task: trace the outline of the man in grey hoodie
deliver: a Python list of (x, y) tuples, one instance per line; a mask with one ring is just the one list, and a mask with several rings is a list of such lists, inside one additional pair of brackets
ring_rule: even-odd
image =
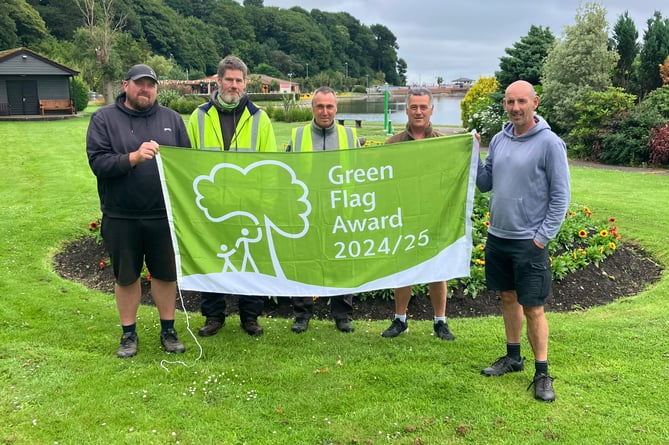
[(557, 235), (567, 210), (570, 196), (570, 179), (565, 144), (550, 128), (546, 121), (534, 113), (540, 101), (532, 85), (525, 81), (516, 81), (506, 88), (504, 106), (510, 120), (491, 141), (485, 163), (479, 160), (477, 186), (481, 192), (493, 191), (490, 200), (490, 223), (485, 251), (487, 287), (500, 292), (506, 336), (507, 353), (481, 372), (484, 376), (499, 376), (524, 369), (524, 359), (519, 352), (523, 319), (527, 319), (527, 336), (535, 358), (535, 375), (528, 389), (534, 385), (536, 399), (549, 402), (554, 400), (553, 380), (548, 371), (548, 343), (549, 331), (544, 309), (545, 302), (550, 293), (552, 277), (547, 244)]

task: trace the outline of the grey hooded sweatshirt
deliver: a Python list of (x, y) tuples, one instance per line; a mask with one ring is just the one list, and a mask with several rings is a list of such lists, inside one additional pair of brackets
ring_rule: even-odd
[(514, 135), (512, 122), (504, 123), (502, 131), (495, 135), (491, 141), (485, 163), (479, 159), (477, 186), (482, 193), (492, 190), (489, 206), (490, 212), (490, 225), (487, 232), (498, 237), (508, 239), (533, 239), (545, 246), (556, 236), (564, 219), (570, 199), (570, 177), (565, 144), (551, 129), (545, 119), (535, 115), (536, 125), (528, 132), (519, 136)]

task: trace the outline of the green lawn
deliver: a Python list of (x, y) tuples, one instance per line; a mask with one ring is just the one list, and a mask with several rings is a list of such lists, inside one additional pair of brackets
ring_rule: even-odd
[[(88, 232), (88, 223), (99, 216), (95, 180), (87, 165), (84, 142), (88, 116), (63, 121), (41, 122), (0, 122), (4, 173), (0, 188), (0, 360), (0, 443), (29, 444), (452, 444), (466, 443), (669, 444), (669, 388), (669, 281), (666, 274), (660, 283), (638, 295), (583, 312), (548, 315), (551, 329), (550, 360), (558, 400), (552, 404), (539, 403), (526, 390), (534, 368), (499, 378), (483, 378), (478, 371), (504, 352), (502, 318), (452, 319), (449, 323), (458, 338), (455, 342), (440, 342), (431, 335), (431, 321), (411, 323), (411, 333), (391, 340), (380, 338), (388, 322), (355, 321), (356, 333), (348, 335), (337, 332), (330, 321), (313, 321), (308, 332), (299, 336), (290, 332), (291, 319), (262, 319), (266, 334), (258, 339), (242, 333), (234, 316), (216, 338), (198, 339), (187, 332), (201, 326), (202, 318), (198, 313), (177, 314), (177, 327), (188, 350), (182, 357), (167, 356), (161, 351), (158, 339), (159, 327), (155, 307), (140, 307), (138, 325), (140, 352), (134, 359), (120, 360), (115, 355), (121, 331), (113, 297), (61, 279), (51, 268), (52, 256), (67, 242)], [(587, 204), (596, 215), (615, 217), (624, 242), (638, 242), (666, 267), (669, 262), (669, 240), (667, 234), (669, 177), (582, 168), (572, 168), (573, 202)], [(374, 140), (384, 140), (381, 126), (364, 123), (360, 134)], [(277, 141), (288, 141), (291, 124), (276, 123)], [(531, 359), (530, 346), (523, 340), (524, 355)]]

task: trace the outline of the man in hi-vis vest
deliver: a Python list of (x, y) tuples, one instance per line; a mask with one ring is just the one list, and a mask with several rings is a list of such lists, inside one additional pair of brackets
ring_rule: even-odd
[[(360, 147), (355, 129), (336, 124), (337, 101), (335, 91), (329, 87), (320, 87), (313, 93), (312, 100), (313, 121), (308, 125), (293, 129), (291, 139), (286, 151), (300, 152), (345, 149)], [(335, 321), (337, 329), (343, 332), (353, 332), (354, 328), (351, 322), (353, 310), (352, 295), (340, 295), (331, 297), (330, 305), (332, 317)], [(314, 297), (292, 297), (295, 319), (291, 331), (301, 333), (307, 330), (309, 321), (313, 315)]]
[[(252, 103), (245, 92), (248, 73), (246, 63), (234, 56), (228, 56), (220, 61), (218, 68), (218, 89), (213, 92), (208, 102), (195, 109), (190, 117), (187, 128), (192, 147), (201, 150), (267, 151), (277, 151), (275, 136), (271, 121), (268, 115)], [(210, 292), (202, 292), (201, 310), (206, 319), (205, 326), (198, 331), (200, 336), (214, 336), (225, 324), (226, 305), (225, 294)], [(239, 295), (239, 315), (242, 329), (250, 335), (258, 336), (263, 334), (263, 330), (256, 320), (263, 310), (266, 297), (261, 296)]]

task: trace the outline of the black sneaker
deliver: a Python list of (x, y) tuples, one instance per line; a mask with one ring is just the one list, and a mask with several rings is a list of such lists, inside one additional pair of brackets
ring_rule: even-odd
[(455, 336), (451, 332), (446, 322), (440, 320), (434, 324), (434, 331), (436, 336), (441, 339), (450, 341), (455, 340)]
[(408, 332), (408, 322), (402, 322), (399, 318), (395, 318), (392, 322), (391, 326), (382, 333), (382, 337), (389, 338), (393, 338), (399, 335), (404, 332)]
[(484, 368), (481, 372), (482, 375), (489, 376), (501, 376), (507, 373), (512, 372), (516, 372), (524, 370), (524, 357), (521, 357), (519, 361), (516, 360), (508, 356), (502, 356), (493, 363), (490, 367)]
[(185, 346), (179, 341), (177, 333), (175, 329), (171, 328), (160, 333), (160, 340), (163, 347), (166, 352), (171, 353), (181, 353), (185, 352)]
[(262, 327), (258, 324), (257, 320), (248, 320), (242, 322), (241, 325), (242, 329), (250, 335), (253, 336), (259, 336), (263, 335), (264, 331)]
[(340, 331), (345, 333), (349, 333), (354, 332), (355, 329), (352, 324), (350, 320), (346, 319), (337, 319), (336, 322), (336, 328)]
[(554, 378), (547, 374), (542, 373), (535, 375), (533, 380), (530, 384), (527, 389), (528, 390), (534, 385), (535, 392), (534, 397), (535, 399), (546, 402), (553, 402), (555, 399), (555, 395), (552, 382), (553, 382)]
[(137, 354), (138, 346), (138, 337), (136, 332), (127, 332), (122, 335), (120, 342), (120, 346), (117, 352), (117, 357), (122, 358), (129, 358), (134, 356)]
[(199, 336), (206, 337), (216, 335), (219, 330), (225, 325), (225, 320), (221, 321), (211, 318), (207, 318), (204, 327), (200, 328), (198, 332)]
[(309, 319), (303, 318), (296, 318), (292, 327), (291, 330), (296, 333), (301, 333), (305, 332), (308, 328), (309, 323)]

